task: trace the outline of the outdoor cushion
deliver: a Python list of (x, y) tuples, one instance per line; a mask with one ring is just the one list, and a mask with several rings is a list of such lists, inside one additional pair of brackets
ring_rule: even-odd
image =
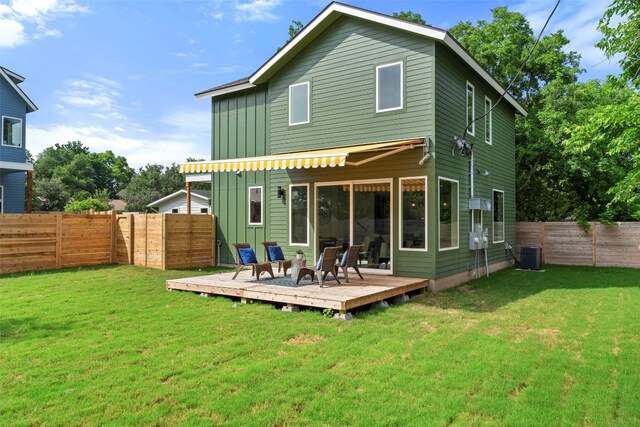
[(281, 247), (279, 246), (269, 246), (268, 249), (269, 255), (271, 260), (274, 261), (285, 260), (285, 258)]
[(243, 264), (247, 264), (258, 263), (257, 258), (253, 248), (242, 248), (240, 249), (239, 250), (240, 256), (243, 263)]
[(349, 252), (347, 249), (344, 254), (341, 261), (341, 266), (344, 267), (347, 265), (348, 255), (349, 257)]
[(323, 254), (321, 254), (317, 264), (316, 267), (319, 271), (321, 269), (323, 260)]

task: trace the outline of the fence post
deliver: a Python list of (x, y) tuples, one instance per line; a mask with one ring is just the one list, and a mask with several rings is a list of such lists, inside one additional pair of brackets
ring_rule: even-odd
[(128, 261), (129, 265), (134, 265), (135, 261), (134, 256), (135, 255), (134, 248), (135, 241), (134, 234), (135, 230), (134, 221), (134, 215), (129, 213), (128, 218), (128, 234), (129, 238), (128, 251)]
[(598, 222), (593, 222), (591, 226), (592, 238), (592, 264), (594, 267), (597, 266), (597, 238), (596, 236), (597, 234), (596, 230)]
[(546, 261), (545, 241), (545, 223), (541, 221), (541, 232), (540, 236), (541, 242), (542, 262), (544, 265)]
[(113, 264), (117, 262), (117, 251), (116, 228), (116, 212), (113, 208), (110, 215), (111, 219), (111, 237), (110, 235), (111, 241), (111, 263)]
[(57, 212), (56, 215), (56, 269), (60, 269), (62, 264), (61, 260), (62, 246), (62, 212)]
[(162, 270), (166, 270), (166, 261), (167, 257), (166, 248), (166, 240), (167, 234), (166, 219), (166, 215), (168, 214), (163, 213), (161, 217), (162, 219), (161, 223), (162, 227), (161, 228), (162, 232), (161, 237), (162, 241), (161, 242), (161, 255), (162, 253), (161, 262), (161, 268)]

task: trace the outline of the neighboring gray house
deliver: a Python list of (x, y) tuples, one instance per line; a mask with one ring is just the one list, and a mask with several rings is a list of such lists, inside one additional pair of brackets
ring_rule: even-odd
[[(187, 214), (187, 190), (183, 189), (155, 201), (146, 206), (153, 209), (160, 213), (176, 213)], [(210, 206), (211, 192), (204, 190), (191, 190), (191, 214), (210, 214), (211, 210)]]
[(17, 85), (25, 81), (23, 77), (5, 68), (0, 66), (0, 119), (2, 123), (2, 141), (0, 147), (0, 213), (25, 213), (25, 180), (27, 184), (28, 198), (26, 211), (30, 211), (31, 176), (33, 168), (32, 164), (26, 162), (25, 147), (25, 124), (26, 114), (37, 110), (36, 106)]

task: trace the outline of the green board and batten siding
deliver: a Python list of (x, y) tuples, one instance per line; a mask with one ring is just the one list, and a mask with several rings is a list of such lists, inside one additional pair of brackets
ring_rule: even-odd
[[(436, 122), (436, 181), (438, 176), (459, 180), (460, 233), (458, 250), (439, 251), (436, 260), (437, 270), (436, 279), (467, 270), (473, 263), (473, 252), (468, 250), (468, 234), (471, 230), (470, 215), (467, 202), (470, 196), (469, 158), (457, 155), (452, 157), (452, 144), (449, 139), (454, 135), (462, 136), (466, 122), (466, 81), (475, 86), (475, 118), (484, 115), (485, 96), (489, 97), (494, 105), (500, 94), (494, 90), (465, 64), (454, 56), (445, 46), (436, 45), (436, 106), (435, 110)], [(485, 122), (483, 118), (475, 122), (475, 136), (465, 136), (466, 142), (474, 144), (475, 169), (490, 171), (490, 176), (475, 175), (474, 189), (475, 197), (492, 199), (492, 189), (503, 190), (505, 199), (505, 242), (509, 242), (513, 247), (515, 240), (515, 149), (514, 110), (504, 99), (493, 111), (493, 145), (484, 142)], [(483, 226), (489, 230), (489, 263), (504, 261), (504, 243), (492, 244), (492, 212), (483, 212)], [(437, 211), (432, 211), (436, 216), (437, 222)]]
[[(234, 255), (230, 245), (235, 242), (249, 242), (256, 248), (260, 259), (264, 255), (259, 243), (265, 240), (275, 240), (281, 245), (287, 257), (292, 257), (296, 249), (303, 249), (309, 258), (318, 256), (314, 251), (314, 182), (392, 179), (392, 215), (394, 274), (403, 276), (438, 278), (468, 270), (472, 256), (468, 248), (469, 215), (466, 202), (469, 196), (469, 163), (467, 158), (451, 156), (450, 136), (461, 133), (465, 123), (465, 83), (467, 79), (476, 87), (476, 118), (483, 114), (485, 93), (495, 102), (499, 95), (448, 50), (432, 40), (352, 17), (341, 17), (300, 52), (264, 85), (257, 88), (213, 98), (213, 159), (235, 158), (367, 143), (415, 137), (429, 137), (435, 154), (424, 166), (417, 165), (423, 150), (415, 149), (357, 167), (261, 172), (243, 172), (240, 177), (232, 173), (218, 173), (213, 176), (214, 211), (218, 217), (222, 262), (233, 262)], [(476, 176), (476, 197), (491, 198), (491, 188), (505, 190), (506, 242), (515, 242), (514, 151), (513, 108), (504, 101), (493, 113), (493, 147), (484, 143), (484, 120), (476, 123), (476, 136), (467, 138), (471, 142), (475, 142), (477, 167), (491, 171), (490, 177)], [(428, 175), (428, 252), (399, 251), (399, 177)], [(437, 192), (438, 176), (456, 179), (460, 184), (460, 246), (457, 250), (438, 252)], [(403, 61), (404, 85), (403, 110), (383, 113), (375, 113), (375, 66), (397, 61)], [(289, 246), (289, 186), (309, 183), (310, 207), (309, 246)], [(290, 85), (310, 81), (310, 124), (288, 126), (288, 90)], [(247, 225), (248, 186), (262, 185), (264, 189), (264, 226)], [(504, 244), (494, 244), (489, 251), (491, 263), (503, 259)], [(278, 199), (275, 192), (279, 185), (286, 190), (286, 199)], [(491, 213), (486, 213), (483, 224), (492, 232)]]

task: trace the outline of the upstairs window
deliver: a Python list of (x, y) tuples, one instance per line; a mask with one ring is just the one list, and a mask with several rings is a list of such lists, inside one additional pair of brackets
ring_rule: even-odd
[(310, 101), (310, 82), (305, 82), (303, 83), (296, 84), (289, 86), (289, 126), (309, 123), (310, 119), (309, 109)]
[(485, 100), (485, 114), (484, 118), (485, 124), (485, 142), (488, 144), (492, 144), (492, 101), (486, 97)]
[(7, 117), (6, 116), (2, 118), (2, 126), (3, 130), (2, 141), (2, 145), (16, 147), (22, 147), (22, 120), (17, 118)]
[(471, 83), (467, 82), (466, 87), (466, 116), (467, 134), (474, 136), (475, 134), (475, 88)]
[(382, 112), (403, 109), (403, 62), (397, 62), (391, 64), (381, 65), (376, 67), (376, 112)]

